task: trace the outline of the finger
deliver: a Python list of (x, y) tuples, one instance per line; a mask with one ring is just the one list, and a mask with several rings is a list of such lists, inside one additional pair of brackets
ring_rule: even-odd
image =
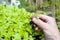
[(35, 15), (38, 17), (43, 20), (47, 21), (51, 19), (49, 19), (50, 17), (45, 15), (39, 14), (41, 15)]
[(34, 23), (41, 28), (43, 28), (45, 24), (42, 20), (34, 18), (32, 20), (33, 24)]
[(36, 18), (42, 20), (43, 22), (47, 22), (48, 21), (47, 18), (41, 15), (35, 14), (37, 15), (32, 16), (31, 19), (35, 17)]
[(44, 23), (53, 24), (55, 23), (55, 18), (49, 16), (43, 15), (37, 15), (37, 17), (38, 17), (44, 21), (46, 22)]

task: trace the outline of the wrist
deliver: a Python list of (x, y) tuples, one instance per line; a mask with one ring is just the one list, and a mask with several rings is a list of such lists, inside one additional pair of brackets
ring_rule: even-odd
[(45, 34), (45, 40), (60, 40), (60, 35), (58, 34)]
[(60, 36), (59, 32), (55, 31), (56, 32), (52, 31), (44, 30), (46, 31), (43, 31), (45, 35), (45, 40), (60, 40)]

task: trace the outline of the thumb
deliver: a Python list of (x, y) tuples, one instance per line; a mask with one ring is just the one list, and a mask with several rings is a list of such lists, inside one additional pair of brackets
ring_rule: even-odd
[(45, 23), (41, 20), (40, 19), (32, 18), (32, 22), (36, 24), (38, 27), (43, 29), (45, 27), (43, 26), (47, 24)]

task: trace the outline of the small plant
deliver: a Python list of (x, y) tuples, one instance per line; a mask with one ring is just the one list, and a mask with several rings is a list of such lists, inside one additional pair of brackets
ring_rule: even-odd
[(38, 35), (39, 40), (40, 39), (43, 38), (43, 34), (41, 30), (37, 31), (32, 28), (32, 25), (30, 25), (31, 19), (30, 21), (30, 16), (34, 15), (34, 13), (30, 13), (25, 10), (24, 8), (20, 8), (20, 10), (18, 7), (12, 6), (4, 6), (0, 5), (0, 38), (4, 39), (5, 40), (35, 40)]

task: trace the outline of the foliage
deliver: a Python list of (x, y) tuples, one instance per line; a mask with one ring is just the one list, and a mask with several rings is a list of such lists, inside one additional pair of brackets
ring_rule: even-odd
[(60, 30), (60, 0), (55, 0), (55, 8), (56, 6), (55, 15), (56, 19), (59, 30)]
[(56, 9), (56, 11), (55, 13), (57, 24), (60, 31), (60, 9)]
[[(47, 9), (47, 7), (49, 11), (50, 10), (52, 9), (48, 7), (50, 7), (51, 7), (52, 1), (53, 0), (20, 0), (21, 3), (21, 7), (23, 7), (27, 9), (27, 10), (31, 12), (32, 11), (38, 10), (42, 10), (46, 11)], [(57, 2), (55, 3), (56, 5), (57, 7)]]
[(26, 2), (24, 1), (26, 0), (19, 0), (21, 4), (20, 7), (24, 7), (24, 8), (28, 7), (28, 3)]
[(25, 10), (24, 8), (20, 8), (20, 9), (14, 6), (4, 6), (0, 5), (0, 38), (4, 39), (5, 40), (34, 40), (36, 35), (37, 37), (39, 34), (39, 39), (42, 38), (43, 38), (43, 34), (41, 30), (38, 31), (34, 30), (32, 26), (34, 26), (30, 24), (30, 20), (31, 22), (30, 17), (30, 16), (34, 15), (34, 13), (30, 13)]

